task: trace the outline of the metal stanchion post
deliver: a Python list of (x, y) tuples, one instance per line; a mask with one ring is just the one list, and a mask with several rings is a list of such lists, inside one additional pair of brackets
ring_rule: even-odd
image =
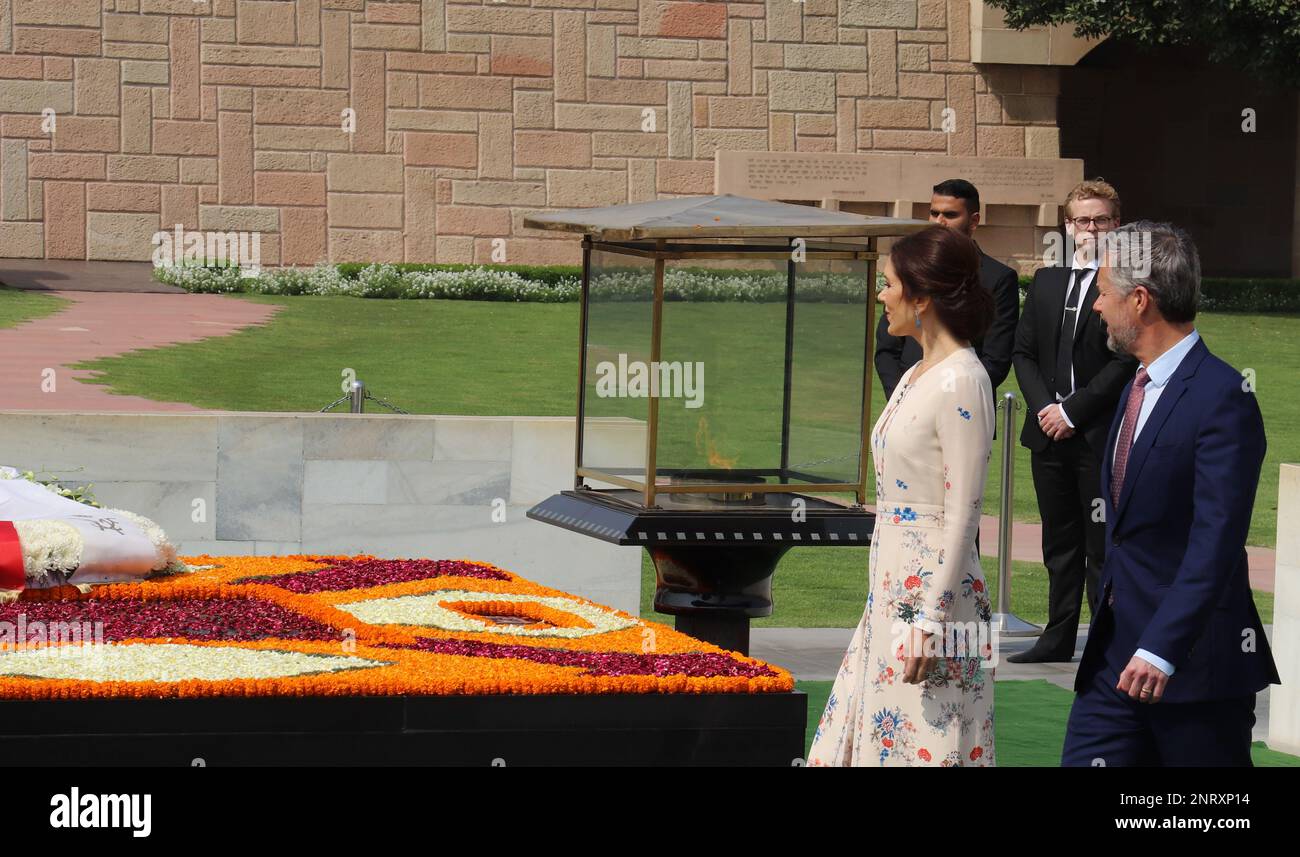
[(999, 530), (999, 575), (998, 610), (992, 616), (993, 625), (997, 633), (1010, 637), (1033, 636), (1041, 633), (1041, 628), (1020, 618), (1011, 612), (1011, 588), (1014, 469), (1015, 412), (1022, 407), (1013, 392), (1006, 392), (998, 408), (1002, 411), (1002, 455)]
[(364, 382), (355, 379), (350, 385), (349, 391), (337, 400), (321, 409), (319, 413), (326, 413), (345, 402), (350, 402), (350, 413), (359, 414), (364, 412), (364, 404), (366, 400), (374, 401), (380, 406), (397, 414), (408, 415), (410, 412), (370, 393), (366, 388)]

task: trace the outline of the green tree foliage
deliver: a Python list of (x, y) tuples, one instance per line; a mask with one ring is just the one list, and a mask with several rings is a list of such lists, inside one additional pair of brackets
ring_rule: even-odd
[(1094, 38), (1107, 35), (1148, 47), (1188, 45), (1206, 49), (1209, 60), (1239, 68), (1259, 79), (1287, 86), (1300, 86), (1300, 0), (987, 0), (988, 4), (1003, 9), (1008, 25), (1015, 28), (1044, 25), (1074, 25), (1076, 36)]

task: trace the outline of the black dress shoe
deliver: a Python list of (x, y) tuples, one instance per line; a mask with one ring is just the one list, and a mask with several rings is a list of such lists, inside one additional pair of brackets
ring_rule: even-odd
[(1063, 656), (1047, 653), (1039, 652), (1032, 648), (1023, 652), (1008, 656), (1006, 660), (1011, 663), (1036, 663), (1069, 662), (1073, 660), (1072, 656)]

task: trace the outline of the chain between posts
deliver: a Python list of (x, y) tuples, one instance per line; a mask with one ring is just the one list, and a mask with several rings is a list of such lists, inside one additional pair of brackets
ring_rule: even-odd
[(402, 415), (409, 415), (410, 412), (383, 399), (374, 395), (365, 387), (364, 383), (358, 380), (352, 382), (350, 391), (324, 408), (320, 409), (320, 413), (328, 412), (345, 402), (351, 402), (352, 413), (363, 413), (365, 400), (374, 401), (382, 407)]

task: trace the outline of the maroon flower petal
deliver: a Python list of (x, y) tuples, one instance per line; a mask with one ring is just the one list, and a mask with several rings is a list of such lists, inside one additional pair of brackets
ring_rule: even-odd
[[(15, 644), (34, 642), (41, 638), (93, 642), (112, 642), (134, 638), (180, 638), (190, 640), (216, 640), (245, 641), (269, 639), (332, 641), (340, 639), (340, 631), (269, 602), (249, 597), (219, 598), (190, 597), (162, 600), (142, 600), (132, 599), (14, 602), (0, 606), (0, 622), (8, 622), (15, 630)], [(96, 631), (97, 623), (102, 623), (102, 631)]]
[(494, 580), (511, 580), (510, 576), (504, 572), (457, 560), (435, 560), (419, 559), (393, 560), (373, 559), (369, 560), (344, 560), (319, 569), (272, 576), (243, 578), (234, 583), (263, 583), (302, 594), (348, 590), (448, 576), (456, 576)]
[(747, 663), (724, 653), (640, 654), (617, 652), (595, 652), (540, 648), (531, 646), (502, 644), (480, 641), (427, 637), (421, 637), (411, 648), (442, 654), (492, 658), (511, 658), (558, 666), (585, 667), (584, 675), (604, 677), (630, 675), (665, 676), (682, 674), (691, 677), (709, 677), (732, 676), (749, 678), (776, 675), (767, 665)]

